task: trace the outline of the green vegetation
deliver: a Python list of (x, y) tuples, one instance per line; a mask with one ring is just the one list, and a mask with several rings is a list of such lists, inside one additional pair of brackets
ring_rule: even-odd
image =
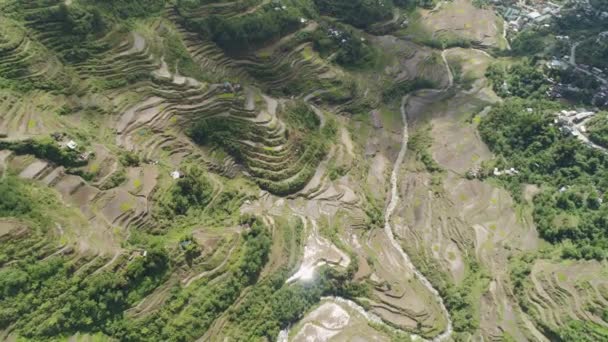
[[(368, 113), (371, 108), (391, 109), (403, 96), (418, 89), (438, 86), (422, 77), (428, 73), (434, 77), (442, 55), (422, 48), (420, 78), (396, 82), (392, 78), (410, 57), (414, 43), (377, 38), (372, 35), (396, 28), (408, 13), (394, 7), (433, 6), (434, 0), (282, 0), (278, 1), (158, 0), (36, 0), (30, 1), (0, 0), (0, 88), (14, 90), (0, 93), (3, 139), (0, 149), (12, 151), (2, 162), (3, 175), (0, 182), (0, 330), (19, 340), (69, 340), (76, 334), (126, 341), (184, 341), (215, 339), (215, 333), (236, 341), (274, 340), (280, 330), (295, 324), (325, 296), (338, 296), (365, 303), (372, 294), (368, 281), (354, 279), (359, 270), (359, 255), (352, 254), (347, 270), (331, 264), (318, 270), (314, 280), (285, 284), (303, 252), (304, 224), (292, 226), (285, 217), (301, 211), (324, 211), (325, 206), (307, 206), (308, 197), (323, 196), (327, 205), (343, 200), (335, 221), (321, 226), (321, 232), (341, 250), (350, 251), (341, 226), (368, 229), (361, 237), (384, 225), (384, 189), (370, 189), (362, 176), (369, 163), (349, 151), (361, 152), (362, 144), (336, 143), (337, 134), (350, 119), (346, 113)], [(429, 266), (453, 319), (457, 339), (472, 336), (479, 330), (478, 302), (487, 285), (487, 276), (477, 263), (466, 258), (465, 277), (459, 286)], [(583, 193), (584, 210), (575, 195), (562, 200), (567, 225), (600, 221), (604, 209), (590, 195), (595, 189), (581, 187), (569, 189)], [(410, 138), (409, 148), (438, 184), (444, 172), (430, 154), (430, 130), (422, 128)], [(334, 157), (327, 161), (327, 176), (331, 181), (352, 172), (333, 187), (322, 174), (318, 187), (305, 194), (299, 193), (311, 180), (331, 150)], [(38, 159), (51, 162), (30, 182), (13, 175)], [(45, 136), (50, 131), (68, 132), (83, 147), (73, 150)], [(469, 42), (449, 35), (430, 41), (431, 47), (470, 46)], [(196, 78), (200, 83), (159, 78), (161, 61), (167, 64), (169, 72)], [(89, 166), (81, 153), (90, 147), (100, 153)], [(391, 134), (382, 134), (374, 145), (385, 146)], [(522, 69), (518, 86), (524, 88), (529, 76)], [(168, 174), (176, 168), (183, 175), (176, 180)], [(590, 252), (577, 257), (596, 257), (598, 245)], [(363, 125), (358, 142), (368, 138)], [(394, 340), (410, 340), (393, 331)], [(543, 89), (534, 87), (527, 92), (532, 96)], [(277, 202), (277, 195), (296, 198)], [(264, 216), (240, 216), (252, 211)], [(200, 145), (194, 147), (183, 133)], [(260, 212), (268, 203), (273, 209)], [(446, 257), (456, 260), (455, 252)]]
[(458, 286), (448, 286), (443, 290), (442, 297), (445, 298), (445, 303), (450, 313), (453, 322), (454, 330), (461, 336), (465, 336), (468, 334), (473, 334), (478, 330), (480, 322), (479, 312), (477, 308), (481, 295), (488, 287), (490, 280), (488, 275), (476, 261), (469, 260), (468, 264), (467, 275), (462, 284)]
[[(520, 305), (548, 335), (559, 341), (598, 341), (605, 340), (608, 335), (608, 331), (605, 326), (599, 324), (593, 321), (587, 321), (575, 320), (568, 318), (564, 324), (556, 327), (542, 320), (536, 313), (535, 306), (526, 292), (533, 291), (535, 286), (530, 279), (530, 275), (532, 271), (532, 267), (537, 259), (550, 257), (545, 250), (539, 253), (527, 253), (519, 257), (513, 259), (510, 263), (510, 276), (513, 283), (514, 291)], [(606, 321), (606, 310), (599, 306), (599, 309), (595, 308), (588, 309), (591, 311), (599, 311), (596, 315)]]
[(26, 19), (33, 22), (36, 29), (43, 30), (45, 25), (50, 22), (55, 22), (59, 24), (61, 29), (54, 38), (56, 42), (55, 46), (58, 53), (62, 56), (65, 61), (72, 63), (82, 62), (96, 53), (106, 50), (108, 46), (96, 42), (96, 38), (101, 36), (106, 33), (109, 26), (100, 11), (95, 7), (73, 5), (75, 6), (67, 6), (61, 3), (59, 6), (31, 12), (26, 15)]
[[(275, 194), (284, 195), (292, 193), (304, 187), (313, 176), (317, 166), (326, 154), (328, 142), (332, 140), (336, 133), (336, 124), (334, 120), (328, 120), (322, 128), (318, 127), (321, 122), (316, 113), (303, 102), (296, 102), (286, 108), (281, 115), (287, 124), (285, 131), (281, 134), (268, 132), (267, 127), (254, 124), (250, 121), (221, 117), (214, 117), (197, 121), (188, 132), (194, 141), (202, 145), (218, 146), (222, 148), (238, 161), (244, 163), (260, 186)], [(289, 150), (275, 149), (278, 142), (287, 144)], [(250, 139), (258, 144), (254, 146), (242, 142)]]
[(319, 28), (310, 34), (310, 38), (313, 42), (314, 49), (324, 58), (332, 56), (336, 63), (346, 67), (363, 67), (372, 65), (377, 58), (378, 53), (357, 31), (346, 25), (336, 22), (329, 24), (322, 22)]
[(475, 81), (476, 81), (477, 77), (470, 72), (463, 72), (463, 61), (461, 58), (457, 58), (449, 61), (449, 66), (452, 72), (453, 76), (453, 80), (455, 84), (459, 85), (463, 89), (468, 90), (472, 88)]
[(608, 209), (605, 197), (602, 202), (601, 196), (608, 190), (608, 156), (602, 152), (586, 146), (574, 137), (565, 135), (553, 124), (554, 114), (561, 106), (557, 103), (539, 100), (509, 99), (502, 104), (496, 107), (482, 120), (479, 127), (482, 138), (499, 157), (495, 165), (499, 168), (515, 167), (520, 173), (516, 176), (503, 179), (505, 184), (514, 193), (515, 197), (521, 199), (521, 186), (525, 183), (542, 185), (543, 192), (534, 199), (534, 217), (542, 237), (554, 243), (571, 240), (577, 247), (566, 250), (564, 257), (605, 259), (608, 249), (608, 232), (605, 228), (607, 223)]
[(431, 81), (417, 78), (412, 81), (408, 81), (396, 82), (390, 85), (390, 86), (383, 90), (382, 96), (384, 100), (388, 102), (393, 101), (400, 100), (403, 96), (412, 92), (421, 89), (434, 88), (437, 86)]
[(237, 139), (244, 135), (249, 125), (246, 122), (234, 120), (226, 120), (222, 118), (210, 118), (208, 119), (200, 120), (190, 129), (189, 134), (192, 139), (197, 143), (202, 145), (215, 144), (219, 145), (238, 160), (241, 161), (244, 157), (241, 151), (241, 147)]
[(122, 165), (126, 167), (135, 167), (140, 165), (140, 157), (136, 154), (134, 152), (128, 151), (121, 151), (120, 157), (119, 160)]
[[(37, 261), (33, 255), (22, 259), (0, 270), (0, 328), (5, 329), (10, 325), (13, 331), (30, 340), (43, 340), (65, 336), (78, 332), (100, 332), (123, 341), (166, 340), (191, 340), (201, 335), (217, 317), (233, 303), (245, 287), (254, 284), (262, 268), (266, 263), (271, 241), (268, 230), (258, 221), (252, 218), (243, 218), (241, 224), (251, 227), (243, 236), (241, 252), (235, 258), (229, 272), (218, 282), (210, 284), (205, 279), (188, 288), (175, 287), (165, 307), (144, 319), (136, 320), (125, 316), (125, 311), (167, 280), (172, 268), (169, 253), (157, 245), (139, 245), (147, 252), (129, 259), (123, 258), (104, 270), (99, 269), (108, 259), (82, 260), (59, 256)], [(11, 251), (9, 241), (1, 240), (0, 245), (3, 257)], [(73, 273), (76, 268), (83, 267), (88, 261), (92, 261), (78, 273)], [(184, 324), (190, 328), (181, 329)], [(8, 184), (14, 189), (15, 183)]]
[(563, 90), (563, 97), (573, 103), (578, 103), (588, 105), (593, 105), (593, 100), (594, 96), (600, 88), (601, 84), (599, 81), (592, 77), (587, 77), (587, 75), (573, 70), (572, 68), (564, 70), (551, 70), (548, 74), (559, 82), (566, 84), (571, 84), (573, 89), (567, 88)]
[(188, 288), (174, 288), (170, 297), (162, 308), (141, 320), (123, 320), (115, 324), (111, 332), (113, 336), (123, 341), (144, 341), (157, 340), (176, 341), (193, 340), (199, 337), (208, 329), (212, 322), (231, 306), (245, 288), (254, 284), (268, 257), (271, 243), (269, 232), (258, 220), (245, 218), (242, 223), (250, 226), (249, 231), (243, 235), (241, 253), (231, 266), (229, 271), (222, 277), (221, 281), (211, 282), (205, 279)]
[(461, 340), (465, 341), (478, 330), (480, 322), (480, 313), (478, 309), (480, 299), (483, 293), (485, 293), (490, 282), (490, 276), (474, 258), (466, 257), (464, 261), (466, 265), (465, 277), (461, 283), (457, 285), (448, 279), (447, 275), (436, 270), (438, 266), (430, 259), (423, 259), (420, 255), (410, 254), (414, 260), (413, 260), (422, 273), (431, 281), (442, 297), (449, 312), (453, 323), (454, 333), (454, 338), (457, 342)]
[(3, 196), (0, 196), (0, 217), (20, 217), (33, 214), (31, 203), (31, 197), (27, 195), (23, 188), (23, 184), (14, 178), (9, 176), (10, 177), (5, 177), (0, 180), (0, 192)]
[(512, 49), (511, 53), (517, 56), (532, 56), (544, 52), (547, 46), (544, 34), (537, 30), (526, 30), (516, 36), (513, 40), (511, 44)]
[(47, 160), (56, 164), (68, 167), (75, 167), (85, 165), (86, 161), (79, 159), (80, 152), (59, 146), (59, 144), (50, 138), (43, 138), (38, 140), (26, 140), (15, 142), (0, 141), (0, 149), (11, 150), (19, 155), (30, 154), (38, 158)]
[[(507, 188), (520, 204), (523, 212), (531, 212), (540, 237), (551, 243), (538, 251), (510, 255), (510, 276), (514, 294), (522, 310), (548, 339), (558, 341), (599, 341), (608, 339), (608, 331), (600, 320), (608, 321), (604, 308), (585, 296), (582, 291), (574, 295), (575, 302), (585, 302), (583, 310), (596, 318), (573, 315), (567, 301), (562, 302), (558, 299), (570, 278), (579, 276), (578, 272), (554, 272), (550, 280), (545, 265), (559, 262), (564, 268), (593, 263), (565, 261), (560, 259), (605, 260), (608, 255), (608, 210), (606, 194), (608, 189), (608, 154), (586, 145), (557, 123), (555, 114), (561, 110), (576, 106), (597, 106), (604, 100), (596, 97), (602, 84), (596, 79), (571, 67), (541, 70), (546, 61), (570, 55), (573, 44), (577, 43), (576, 62), (602, 68), (606, 66), (607, 44), (597, 35), (608, 28), (608, 22), (600, 16), (600, 7), (606, 8), (606, 1), (591, 1), (592, 9), (586, 4), (574, 2), (565, 4), (549, 24), (524, 30), (515, 36), (511, 43), (510, 59), (491, 65), (486, 74), (496, 93), (505, 99), (480, 120), (479, 132), (497, 158), (484, 163), (484, 174), (491, 174), (495, 167), (501, 170), (512, 168), (517, 169), (518, 174), (498, 176), (495, 180)], [(597, 144), (606, 146), (608, 134), (605, 113), (601, 113), (585, 124), (590, 140)], [(524, 187), (530, 190), (529, 184), (536, 185), (531, 209), (527, 191), (524, 201)], [(588, 290), (586, 281), (579, 277), (573, 287)], [(560, 102), (546, 101), (547, 93), (560, 98)], [(549, 299), (556, 301), (545, 306)], [(548, 315), (557, 318), (554, 322)]]
[[(264, 5), (254, 12), (240, 16), (229, 18), (217, 15), (212, 15), (201, 19), (196, 17), (188, 18), (186, 22), (189, 28), (205, 37), (209, 37), (220, 46), (226, 50), (233, 52), (241, 52), (261, 45), (294, 31), (301, 26), (300, 18), (310, 18), (315, 16), (314, 6), (308, 0), (304, 1), (285, 0), (279, 5), (271, 3)], [(187, 5), (180, 1), (177, 9), (187, 16)]]
[(239, 328), (230, 334), (236, 340), (250, 341), (265, 338), (269, 340), (275, 339), (280, 330), (296, 322), (301, 318), (301, 314), (309, 310), (314, 305), (319, 302), (322, 296), (341, 296), (349, 299), (366, 294), (367, 288), (363, 285), (352, 283), (353, 272), (340, 273), (329, 268), (322, 268), (314, 282), (285, 285), (289, 273), (287, 269), (282, 269), (258, 284), (250, 291), (245, 299), (231, 314), (229, 320)]
[(213, 192), (213, 187), (203, 170), (195, 166), (190, 166), (185, 170), (184, 175), (172, 184), (167, 196), (159, 201), (162, 208), (160, 215), (166, 218), (169, 218), (175, 215), (183, 215), (187, 214), (189, 210), (197, 210), (204, 209), (211, 199)]
[(206, 74), (196, 62), (192, 58), (179, 35), (177, 33), (167, 30), (164, 34), (164, 44), (163, 48), (165, 61), (168, 66), (170, 71), (177, 69), (181, 75), (189, 76), (200, 81), (207, 81), (211, 75)]
[(101, 186), (101, 189), (106, 190), (111, 189), (117, 187), (122, 184), (127, 180), (127, 176), (125, 171), (124, 169), (120, 169), (112, 174)]
[(121, 0), (107, 0), (102, 2), (91, 0), (84, 0), (83, 3), (88, 5), (95, 6), (105, 12), (113, 16), (123, 19), (141, 17), (147, 17), (152, 15), (159, 14), (166, 4), (166, 0), (131, 0), (127, 1)]
[(376, 22), (391, 19), (393, 12), (393, 2), (390, 0), (314, 0), (321, 14), (335, 17), (353, 26), (365, 28)]
[(431, 132), (431, 126), (420, 128), (412, 135), (408, 141), (408, 148), (415, 153), (417, 159), (420, 160), (427, 170), (432, 173), (440, 173), (444, 171), (444, 170), (433, 158), (429, 150), (432, 145), (433, 140), (430, 134)]
[(112, 327), (127, 308), (141, 299), (165, 279), (168, 263), (167, 254), (161, 248), (151, 248), (145, 257), (139, 257), (115, 272), (108, 271), (92, 274), (75, 275), (72, 270), (75, 265), (65, 258), (57, 257), (35, 263), (30, 259), (21, 260), (7, 268), (0, 270), (0, 289), (3, 299), (0, 303), (0, 328), (4, 329), (9, 325), (24, 337), (37, 340), (78, 331), (111, 331)]
[(608, 329), (604, 326), (594, 322), (588, 321), (578, 321), (572, 320), (564, 327), (559, 330), (559, 336), (562, 341), (576, 341), (587, 342), (608, 340)]
[(11, 174), (5, 174), (0, 180), (0, 218), (13, 222), (20, 234), (9, 233), (0, 237), (0, 269), (8, 268), (10, 264), (22, 261), (32, 265), (49, 255), (49, 249), (56, 249), (56, 241), (51, 232), (59, 225), (69, 226), (85, 225), (86, 221), (75, 209), (67, 208), (56, 192), (38, 184), (21, 179)]
[(543, 73), (531, 63), (524, 62), (511, 65), (506, 65), (498, 63), (490, 65), (486, 72), (486, 76), (492, 83), (493, 90), (501, 97), (507, 97), (512, 96), (524, 98), (541, 98), (547, 90), (548, 86)]
[(589, 65), (603, 69), (608, 67), (608, 37), (603, 39), (588, 39), (585, 43), (580, 45), (577, 49), (577, 62), (584, 64)]
[(596, 116), (589, 120), (586, 126), (589, 133), (589, 139), (597, 144), (608, 148), (608, 112), (599, 112)]
[(287, 112), (287, 121), (292, 124), (293, 128), (297, 130), (304, 130), (307, 132), (312, 132), (319, 128), (321, 122), (319, 118), (312, 109), (302, 102), (298, 102), (297, 104), (290, 108)]

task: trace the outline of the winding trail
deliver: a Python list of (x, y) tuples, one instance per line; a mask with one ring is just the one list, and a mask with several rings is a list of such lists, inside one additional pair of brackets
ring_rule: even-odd
[(181, 283), (185, 286), (183, 287), (188, 287), (194, 282), (200, 279), (209, 275), (211, 275), (217, 272), (226, 266), (235, 248), (233, 245), (222, 262), (216, 267), (210, 270), (206, 271), (203, 272), (197, 275), (190, 278), (183, 279)]
[[(450, 88), (453, 84), (454, 80), (454, 77), (448, 62), (447, 59), (446, 54), (447, 50), (443, 50), (441, 54), (442, 59), (445, 65), (448, 76), (448, 85), (446, 89)], [(404, 125), (407, 126), (407, 119), (405, 116), (404, 108), (404, 104), (402, 100), (401, 112)], [(404, 96), (403, 100), (407, 100)]]
[(573, 44), (572, 43), (571, 49), (569, 61), (569, 63), (573, 65), (574, 66), (576, 66), (576, 51), (577, 47), (583, 42), (581, 42), (580, 41)]

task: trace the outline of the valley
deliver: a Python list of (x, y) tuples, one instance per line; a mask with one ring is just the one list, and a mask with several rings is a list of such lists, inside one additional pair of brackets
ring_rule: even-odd
[[(512, 52), (504, 21), (493, 7), (470, 0), (438, 1), (249, 0), (243, 1), (176, 0), (93, 1), (89, 0), (0, 0), (0, 341), (600, 341), (608, 338), (608, 283), (606, 205), (608, 157), (559, 131), (553, 120), (560, 109), (579, 104), (521, 96), (532, 72), (507, 72), (529, 60)], [(591, 121), (594, 140), (602, 142), (604, 112)], [(545, 88), (529, 86), (525, 93), (543, 94)], [(500, 90), (503, 83), (510, 85), (508, 97)]]

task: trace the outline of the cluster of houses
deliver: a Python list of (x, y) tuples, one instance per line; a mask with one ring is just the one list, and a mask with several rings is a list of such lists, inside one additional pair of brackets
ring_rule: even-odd
[(273, 0), (274, 10), (277, 11), (283, 10), (287, 10), (287, 6), (282, 4), (280, 0)]
[[(573, 84), (556, 82), (551, 78), (547, 78), (547, 81), (551, 84), (546, 93), (547, 96), (554, 99), (558, 99), (572, 97), (582, 93), (585, 96), (590, 96), (589, 101), (592, 105), (600, 108), (604, 108), (608, 107), (608, 84), (602, 84), (590, 94), (588, 90), (580, 88)], [(577, 70), (573, 68), (573, 72), (577, 72)], [(583, 77), (589, 77), (587, 74)]]
[(503, 170), (499, 170), (498, 168), (494, 168), (493, 173), (494, 176), (503, 176), (501, 175), (513, 176), (519, 174), (519, 171), (512, 167), (512, 168), (507, 169)]
[[(478, 165), (469, 170), (466, 174), (467, 179), (482, 179), (491, 175), (488, 173), (483, 171), (482, 167)], [(520, 172), (513, 167), (502, 170), (500, 170), (496, 167), (492, 170), (492, 175), (497, 177), (504, 176), (517, 176)]]
[(510, 4), (504, 4), (503, 0), (494, 0), (495, 7), (498, 13), (504, 18), (507, 25), (507, 29), (512, 32), (516, 33), (530, 26), (539, 26), (544, 25), (549, 26), (550, 19), (559, 15), (562, 7), (559, 5), (549, 1), (545, 2), (540, 1), (527, 3), (523, 2), (519, 2)]
[[(60, 147), (70, 150), (75, 151), (79, 151), (79, 144), (73, 140), (69, 138), (66, 133), (55, 132), (51, 134), (51, 137), (58, 143)], [(77, 158), (82, 161), (86, 161), (94, 155), (94, 151), (86, 151), (81, 153)]]
[(587, 129), (585, 125), (586, 122), (597, 114), (595, 111), (589, 111), (582, 109), (584, 110), (563, 110), (557, 113), (554, 122), (559, 128), (562, 133), (574, 136), (580, 140), (589, 147), (601, 150), (601, 151), (608, 152), (605, 148), (593, 143), (587, 136)]
[(348, 39), (348, 38), (347, 34), (339, 30), (331, 28), (329, 28), (327, 33), (329, 37), (341, 42), (341, 43), (345, 43)]
[(588, 99), (592, 105), (602, 108), (608, 106), (608, 82), (606, 82), (608, 71), (604, 71), (596, 67), (592, 67), (582, 64), (572, 65), (567, 55), (561, 59), (554, 57), (546, 63), (546, 67), (551, 70), (566, 71), (578, 74), (584, 78), (594, 77), (598, 85), (590, 95), (588, 90), (580, 88), (574, 84), (557, 82), (553, 78), (547, 77), (547, 80), (551, 85), (547, 91), (546, 95), (551, 98), (557, 99), (575, 96), (578, 94), (587, 94), (585, 97), (592, 96)]
[[(515, 34), (529, 27), (549, 27), (552, 18), (561, 18), (565, 13), (561, 11), (574, 11), (580, 20), (585, 19), (592, 22), (596, 20), (608, 20), (608, 12), (599, 11), (587, 0), (575, 0), (570, 2), (567, 10), (565, 9), (563, 4), (557, 4), (551, 1), (534, 0), (528, 1), (492, 0), (496, 10), (504, 19), (506, 23), (506, 30)], [(561, 38), (570, 39), (566, 36), (557, 36), (558, 41)]]
[(227, 93), (236, 93), (240, 91), (241, 89), (241, 85), (238, 83), (233, 84), (230, 82), (227, 81), (223, 83), (221, 87), (224, 92)]
[(592, 104), (597, 107), (604, 108), (608, 107), (608, 84), (604, 84), (596, 91), (592, 99)]
[[(560, 58), (555, 56), (553, 56), (551, 60), (547, 62), (546, 66), (551, 69), (560, 70), (564, 70), (568, 69), (570, 65), (574, 65), (578, 68), (582, 69), (582, 71), (594, 76), (601, 78), (607, 77), (608, 70), (603, 70), (597, 67), (590, 66), (585, 64), (575, 64), (575, 61), (573, 61), (571, 56), (565, 55)], [(562, 37), (562, 39), (569, 39), (569, 36), (556, 36), (558, 37)]]
[(573, 9), (577, 11), (576, 18), (597, 18), (603, 20), (608, 19), (608, 12), (603, 11), (601, 12), (596, 9), (591, 3), (590, 0), (574, 0), (573, 3), (574, 4)]
[(569, 124), (573, 126), (576, 125), (581, 129), (581, 131), (585, 132), (585, 128), (581, 125), (586, 121), (596, 115), (596, 112), (584, 110), (586, 109), (581, 110), (563, 110), (557, 113), (557, 119), (555, 119), (555, 123)]
[[(553, 18), (564, 18), (574, 16), (586, 22), (608, 21), (608, 12), (603, 12), (594, 7), (589, 0), (573, 0), (558, 4), (552, 1), (534, 0), (524, 1), (502, 0), (491, 0), (496, 10), (506, 21), (505, 30), (513, 35), (527, 28), (550, 27)], [(571, 54), (562, 56), (554, 56), (546, 63), (546, 67), (551, 70), (566, 71), (573, 73), (585, 79), (592, 79), (596, 81), (592, 92), (587, 89), (582, 89), (573, 84), (564, 84), (556, 82), (549, 78), (547, 79), (551, 85), (546, 95), (552, 98), (583, 97), (596, 107), (608, 107), (608, 67), (605, 71), (595, 66), (576, 63), (575, 57), (576, 48), (581, 42), (575, 42), (567, 35), (556, 35), (555, 39), (565, 43), (571, 47)], [(599, 34), (595, 40), (596, 44), (608, 44), (608, 31)]]

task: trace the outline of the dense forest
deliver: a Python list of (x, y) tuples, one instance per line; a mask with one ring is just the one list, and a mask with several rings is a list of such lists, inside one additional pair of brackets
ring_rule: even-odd
[(500, 168), (515, 168), (520, 174), (505, 181), (520, 199), (523, 183), (540, 185), (543, 192), (535, 197), (534, 217), (542, 237), (552, 242), (571, 241), (575, 247), (564, 250), (564, 256), (573, 258), (604, 259), (608, 251), (608, 232), (605, 228), (607, 224), (608, 212), (606, 193), (608, 189), (608, 156), (599, 150), (590, 148), (572, 136), (565, 135), (553, 124), (554, 114), (562, 107), (558, 103), (541, 100), (511, 98), (495, 108), (481, 121), (480, 132), (484, 140), (499, 157), (496, 166)]
[(528, 61), (524, 61), (513, 65), (506, 65), (498, 63), (492, 64), (486, 72), (486, 77), (491, 81), (493, 89), (497, 95), (504, 97), (537, 98), (543, 97), (548, 88), (545, 76), (534, 64)]
[(599, 112), (595, 117), (591, 118), (587, 124), (587, 129), (589, 132), (589, 139), (595, 143), (601, 146), (608, 148), (608, 112)]

